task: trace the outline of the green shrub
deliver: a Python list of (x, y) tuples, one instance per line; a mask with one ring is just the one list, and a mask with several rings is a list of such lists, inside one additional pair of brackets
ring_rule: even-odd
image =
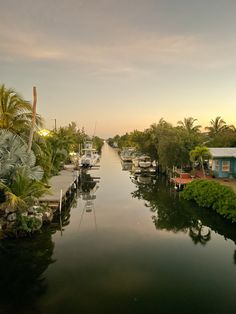
[(17, 230), (18, 232), (27, 233), (31, 233), (36, 230), (41, 226), (41, 224), (40, 220), (35, 217), (31, 217), (25, 216), (19, 214), (18, 216), (17, 214), (17, 219), (16, 224)]
[(213, 209), (218, 213), (228, 219), (230, 219), (234, 222), (236, 222), (236, 193), (229, 187), (222, 185), (216, 181), (206, 180), (202, 180), (195, 180), (188, 184), (185, 188), (181, 195), (184, 199), (189, 200), (194, 200), (199, 206)]

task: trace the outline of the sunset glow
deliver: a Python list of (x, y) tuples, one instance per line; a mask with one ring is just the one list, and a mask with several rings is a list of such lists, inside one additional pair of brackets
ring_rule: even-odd
[(235, 87), (236, 69), (236, 42), (235, 33), (236, 27), (235, 16), (236, 2), (232, 0), (131, 0), (127, 1), (103, 0), (42, 0), (38, 2), (9, 0), (1, 1), (0, 20), (0, 82), (21, 92), (26, 99), (31, 99), (32, 86), (36, 84), (38, 92), (38, 110), (45, 118), (45, 127), (53, 129), (53, 119), (57, 119), (58, 125), (65, 125), (71, 121), (77, 122), (80, 127), (84, 126), (87, 132), (92, 134), (97, 122), (96, 132), (100, 136), (106, 137), (136, 129), (142, 130), (163, 117), (175, 125), (178, 120), (191, 116), (198, 119), (201, 125), (206, 126), (213, 117), (222, 116), (228, 124), (236, 122), (233, 114), (236, 101)]

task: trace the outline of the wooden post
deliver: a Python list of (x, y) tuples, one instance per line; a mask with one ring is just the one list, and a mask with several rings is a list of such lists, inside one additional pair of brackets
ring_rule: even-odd
[(79, 178), (78, 180), (79, 176), (79, 173), (77, 169), (76, 174), (76, 185), (78, 189)]
[(33, 100), (32, 117), (32, 122), (30, 132), (28, 146), (28, 153), (30, 153), (32, 145), (33, 139), (34, 130), (35, 126), (36, 114), (37, 95), (36, 87), (34, 85), (33, 90)]
[(60, 199), (59, 208), (59, 212), (61, 215), (62, 203), (62, 190), (61, 188), (60, 195)]

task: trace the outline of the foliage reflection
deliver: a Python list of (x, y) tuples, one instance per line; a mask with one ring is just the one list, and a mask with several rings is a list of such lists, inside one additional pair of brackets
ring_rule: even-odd
[(235, 226), (217, 215), (217, 214), (204, 208), (200, 208), (195, 204), (181, 199), (179, 193), (171, 189), (166, 181), (165, 177), (162, 177), (147, 184), (141, 184), (135, 177), (132, 181), (134, 182), (136, 189), (131, 195), (135, 198), (141, 199), (145, 201), (145, 206), (149, 208), (152, 214), (152, 219), (154, 224), (157, 229), (170, 231), (175, 233), (180, 232), (188, 234), (194, 244), (206, 245), (211, 239), (212, 235), (212, 231), (224, 236), (224, 238), (230, 239), (236, 243), (236, 233)]

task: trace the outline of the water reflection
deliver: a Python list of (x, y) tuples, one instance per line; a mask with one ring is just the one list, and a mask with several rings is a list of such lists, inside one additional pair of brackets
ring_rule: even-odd
[(65, 209), (62, 211), (61, 215), (56, 215), (50, 225), (44, 226), (41, 232), (34, 235), (30, 238), (4, 240), (0, 241), (0, 292), (0, 313), (41, 313), (39, 305), (40, 297), (48, 293), (48, 288), (49, 288), (45, 273), (49, 266), (57, 261), (53, 258), (54, 244), (52, 238), (55, 233), (61, 231), (61, 236), (65, 228), (70, 222), (70, 209), (76, 205), (76, 196), (71, 204), (70, 208)]
[(147, 175), (133, 175), (135, 176), (131, 177), (132, 182), (138, 185), (140, 184), (141, 185), (147, 185), (145, 186), (152, 184), (156, 182), (156, 180), (155, 176)]
[(121, 161), (122, 169), (124, 171), (131, 171), (132, 169), (132, 162), (125, 162)]
[(96, 184), (96, 182), (93, 178), (88, 172), (84, 171), (81, 174), (81, 178), (80, 191), (82, 191), (84, 193), (88, 192), (94, 188)]
[(32, 239), (14, 240), (0, 241), (0, 266), (1, 270), (0, 277), (0, 299), (1, 313), (16, 313), (16, 307), (18, 313), (38, 313), (37, 306), (37, 301), (38, 297), (47, 292), (48, 287), (47, 282), (43, 274), (50, 264), (54, 262), (52, 257), (54, 246), (50, 230), (44, 230), (42, 234), (39, 234)]
[(172, 192), (166, 182), (165, 178), (163, 177), (156, 181), (152, 180), (151, 184), (145, 185), (139, 183), (138, 180), (133, 180), (137, 189), (132, 194), (133, 198), (143, 199), (145, 202), (145, 206), (149, 208), (152, 213), (152, 220), (156, 228), (162, 230), (162, 229), (176, 233), (181, 232), (188, 234), (194, 244), (199, 244), (204, 246), (212, 239), (211, 235), (212, 231), (224, 236), (225, 239), (230, 239), (236, 243), (236, 232), (235, 225), (227, 221), (212, 211), (206, 209), (200, 208), (195, 204), (181, 199), (178, 192)]
[(192, 240), (194, 244), (198, 244), (199, 243), (204, 246), (209, 240), (210, 242), (211, 236), (211, 231), (210, 229), (205, 227), (199, 219), (195, 224), (195, 226), (191, 226), (189, 229), (189, 235)]
[(89, 173), (85, 172), (84, 171), (81, 182), (80, 196), (81, 198), (84, 202), (83, 208), (79, 223), (79, 229), (81, 226), (85, 213), (93, 215), (94, 225), (97, 232), (97, 223), (95, 207), (96, 193), (96, 192), (98, 188), (97, 182)]

